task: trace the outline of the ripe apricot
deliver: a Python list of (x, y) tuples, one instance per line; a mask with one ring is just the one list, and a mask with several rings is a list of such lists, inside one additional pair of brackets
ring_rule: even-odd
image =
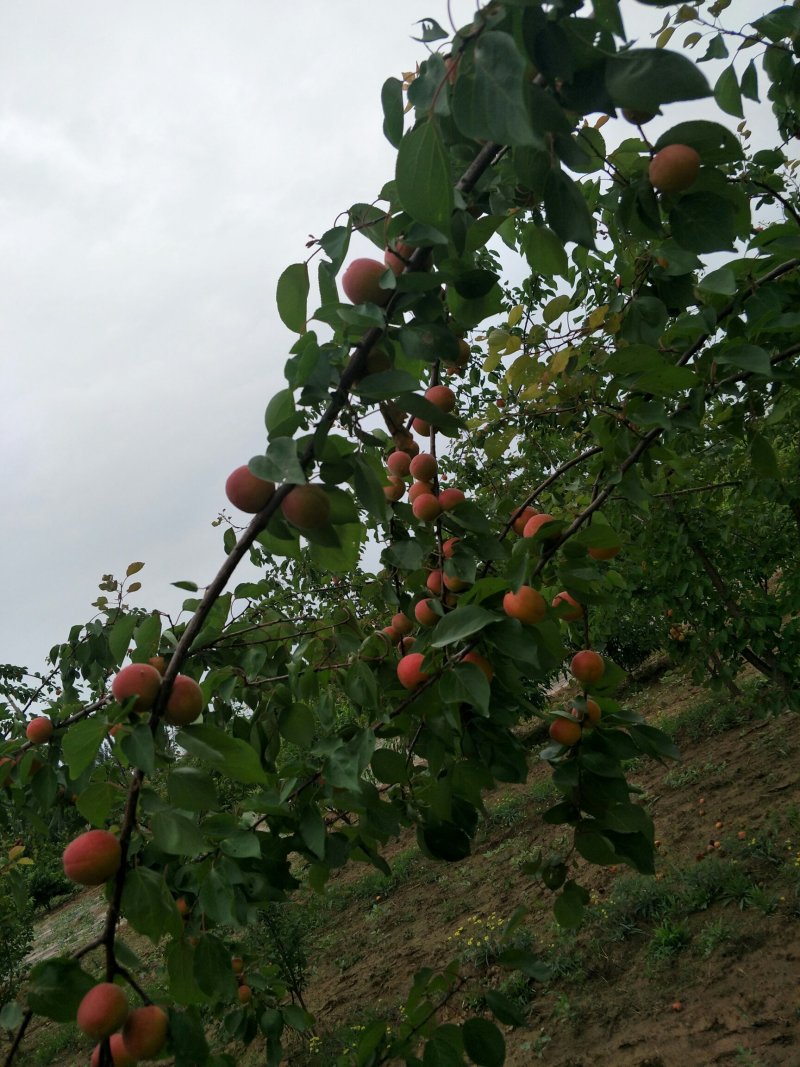
[(169, 1020), (167, 1014), (161, 1007), (152, 1004), (134, 1010), (129, 1013), (122, 1030), (122, 1038), (126, 1049), (135, 1060), (149, 1059), (158, 1055), (166, 1040)]
[(433, 609), (431, 605), (432, 603), (430, 599), (424, 599), (417, 602), (414, 609), (414, 613), (418, 623), (426, 627), (433, 626), (439, 621), (440, 616)]
[(238, 996), (240, 1003), (247, 1004), (252, 1000), (252, 989), (246, 984), (241, 984), (238, 989)]
[(281, 511), (288, 522), (300, 529), (316, 529), (326, 526), (330, 518), (330, 499), (322, 486), (314, 484), (296, 485), (281, 502)]
[(559, 743), (568, 747), (572, 747), (580, 741), (582, 733), (580, 724), (561, 718), (555, 718), (549, 727), (549, 735), (551, 739)]
[[(583, 617), (584, 612), (582, 605), (578, 602), (566, 591), (562, 591), (555, 596), (552, 601), (552, 607), (562, 609), (559, 613), (561, 618), (568, 622), (575, 621)], [(564, 605), (571, 605), (570, 610), (563, 610)]]
[[(529, 519), (526, 523), (522, 534), (526, 538), (534, 537), (542, 528), (555, 521), (553, 516), (546, 514), (536, 514)], [(550, 537), (557, 536), (557, 532), (553, 532), (545, 536)]]
[(445, 559), (449, 559), (453, 557), (455, 546), (460, 540), (460, 538), (455, 536), (446, 540), (442, 545), (442, 554)]
[(462, 662), (474, 664), (482, 671), (490, 683), (494, 676), (494, 669), (491, 663), (486, 657), (475, 651), (470, 651), (463, 657)]
[(92, 886), (102, 884), (116, 873), (121, 864), (121, 849), (119, 841), (116, 836), (108, 831), (96, 829), (83, 833), (68, 844), (63, 853), (62, 860), (64, 872), (67, 878), (79, 884)]
[(177, 726), (185, 726), (197, 719), (202, 712), (204, 704), (204, 698), (201, 688), (195, 680), (185, 675), (177, 674), (164, 711), (164, 720), (167, 724)]
[(403, 687), (410, 690), (416, 688), (428, 680), (429, 674), (421, 669), (424, 658), (424, 654), (412, 652), (400, 659), (397, 668), (397, 677)]
[(448, 413), (453, 411), (456, 405), (456, 397), (454, 392), (449, 387), (442, 385), (430, 386), (426, 391), (425, 396), (428, 401), (444, 412)]
[(129, 698), (135, 696), (136, 700), (132, 710), (139, 712), (148, 710), (153, 706), (161, 684), (161, 676), (158, 670), (149, 664), (143, 663), (132, 663), (123, 668), (115, 677), (111, 686), (112, 694), (117, 702), (121, 704)]
[(431, 432), (431, 424), (422, 418), (415, 417), (412, 422), (412, 427), (416, 433), (422, 436), (429, 436)]
[(442, 511), (442, 508), (438, 498), (430, 493), (424, 493), (415, 498), (412, 505), (412, 510), (415, 517), (423, 521), (432, 521), (439, 517)]
[(126, 994), (120, 986), (110, 982), (101, 982), (90, 989), (82, 999), (77, 1012), (77, 1026), (88, 1036), (98, 1040), (105, 1038), (121, 1027), (127, 1017), (129, 1008)]
[(225, 488), (226, 496), (232, 505), (245, 513), (254, 514), (260, 511), (269, 501), (275, 492), (275, 483), (258, 477), (252, 473), (246, 464), (235, 469), (227, 478)]
[(404, 612), (399, 612), (392, 617), (391, 624), (401, 637), (410, 633), (413, 628), (413, 624), (410, 618)]
[(620, 553), (620, 546), (610, 547), (590, 547), (587, 554), (593, 559), (599, 561), (605, 561), (614, 558)]
[(540, 622), (544, 619), (547, 609), (546, 602), (538, 590), (523, 584), (516, 593), (510, 592), (506, 593), (503, 600), (503, 610), (509, 617), (519, 619), (522, 623), (535, 624)]
[(28, 740), (35, 744), (40, 744), (49, 741), (52, 736), (54, 731), (54, 727), (50, 718), (46, 716), (40, 716), (30, 721), (26, 727), (26, 736)]
[(650, 163), (648, 172), (650, 181), (654, 188), (663, 192), (672, 193), (684, 191), (692, 186), (698, 177), (701, 160), (696, 150), (686, 145), (672, 143), (655, 154)]
[[(583, 724), (593, 726), (599, 722), (601, 715), (601, 710), (597, 702), (591, 699), (587, 699), (585, 711), (583, 719)], [(570, 708), (570, 712), (577, 720), (579, 717), (579, 712), (578, 707), (574, 706)]]
[[(113, 1067), (135, 1067), (138, 1061), (129, 1051), (126, 1047), (121, 1033), (115, 1033), (110, 1036), (109, 1043)], [(99, 1067), (101, 1060), (101, 1044), (97, 1044), (93, 1050), (90, 1063), (92, 1067)]]
[(383, 306), (390, 300), (391, 290), (380, 288), (379, 281), (387, 269), (386, 264), (367, 258), (360, 258), (353, 261), (345, 271), (341, 279), (342, 287), (347, 297), (353, 304), (373, 303)]
[(395, 450), (387, 457), (387, 467), (390, 473), (397, 477), (404, 477), (408, 475), (410, 467), (411, 457), (408, 452), (401, 450)]
[(398, 502), (403, 496), (406, 489), (406, 485), (402, 478), (390, 475), (388, 479), (389, 484), (383, 487), (383, 492), (387, 500), (391, 502)]
[(604, 674), (605, 666), (603, 658), (597, 653), (591, 650), (582, 650), (573, 656), (570, 666), (570, 671), (575, 679), (585, 685), (591, 685), (597, 683)]
[(426, 586), (430, 592), (437, 596), (441, 594), (442, 590), (442, 582), (443, 574), (442, 570), (437, 568), (430, 572), (426, 581)]
[(465, 501), (465, 494), (459, 489), (453, 487), (442, 490), (439, 496), (439, 503), (442, 511), (447, 512), (451, 511)]
[(420, 481), (429, 482), (433, 479), (437, 472), (437, 462), (434, 456), (428, 453), (420, 453), (411, 460), (409, 467), (410, 472), (413, 477)]
[(514, 518), (512, 525), (513, 531), (522, 537), (525, 527), (528, 521), (539, 513), (534, 507), (525, 507), (521, 514)]
[(433, 487), (428, 481), (418, 481), (413, 483), (408, 492), (408, 499), (411, 504), (421, 495), (433, 493)]

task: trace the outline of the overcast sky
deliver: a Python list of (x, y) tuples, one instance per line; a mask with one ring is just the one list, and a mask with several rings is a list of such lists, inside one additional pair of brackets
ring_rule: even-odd
[[(6, 0), (0, 7), (0, 381), (5, 411), (0, 430), (4, 506), (0, 527), (3, 572), (0, 661), (40, 667), (49, 648), (91, 615), (100, 576), (144, 560), (143, 589), (130, 603), (173, 609), (181, 597), (168, 583), (187, 578), (206, 584), (222, 560), (221, 533), (210, 524), (225, 503), (224, 482), (230, 470), (264, 449), (263, 411), (270, 396), (283, 385), (282, 368), (293, 339), (276, 316), (273, 291), (282, 268), (305, 257), (308, 234), (320, 235), (353, 201), (371, 201), (393, 171), (393, 152), (381, 134), (380, 86), (426, 54), (411, 38), (416, 20), (429, 16), (448, 23), (444, 1), (297, 0), (292, 5), (250, 0), (177, 0), (111, 4), (105, 0)], [(659, 24), (664, 14), (629, 2), (628, 34), (638, 31), (632, 14)], [(451, 5), (458, 23), (466, 21), (474, 4), (458, 0)], [(370, 245), (353, 242), (353, 254), (370, 254)]]

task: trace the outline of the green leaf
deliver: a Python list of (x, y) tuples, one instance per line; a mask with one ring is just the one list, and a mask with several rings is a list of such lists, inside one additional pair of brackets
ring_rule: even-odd
[(264, 456), (253, 457), (248, 464), (250, 471), (258, 477), (279, 484), (285, 482), (289, 484), (303, 484), (306, 480), (304, 472), (297, 455), (297, 443), (289, 437), (280, 437), (271, 440)]
[(0, 1012), (0, 1029), (9, 1030), (16, 1030), (23, 1020), (24, 1016), (21, 1006), (16, 1000), (11, 1000), (4, 1004)]
[(404, 210), (416, 221), (428, 224), (449, 233), (451, 216), (453, 209), (453, 184), (449, 167), (449, 159), (437, 127), (432, 119), (420, 124), (403, 136), (398, 152), (396, 168), (396, 191)]
[(505, 968), (519, 970), (527, 976), (538, 981), (545, 981), (550, 977), (551, 971), (550, 967), (527, 950), (518, 948), (503, 949), (498, 958), (498, 963)]
[(737, 283), (735, 273), (728, 267), (722, 267), (710, 272), (697, 283), (697, 287), (700, 291), (717, 295), (732, 296), (737, 290)]
[(383, 128), (384, 135), (394, 148), (398, 148), (402, 140), (404, 120), (404, 104), (402, 88), (402, 83), (398, 78), (390, 77), (384, 82), (381, 92), (381, 101), (384, 115)]
[(673, 238), (683, 247), (691, 251), (701, 253), (732, 249), (737, 234), (736, 209), (730, 200), (709, 192), (687, 193), (679, 198), (670, 211), (669, 220)]
[(405, 371), (397, 370), (391, 370), (367, 376), (360, 381), (353, 391), (366, 399), (379, 400), (394, 398), (400, 394), (411, 391), (419, 387), (419, 379)]
[(109, 646), (115, 665), (119, 666), (124, 658), (128, 648), (133, 632), (139, 621), (139, 616), (126, 614), (119, 617), (114, 623), (108, 638)]
[(269, 438), (282, 437), (286, 436), (291, 437), (302, 423), (302, 417), (296, 410), (292, 389), (283, 389), (275, 393), (269, 402), (265, 414), (265, 423)]
[(772, 367), (769, 355), (763, 348), (749, 344), (738, 344), (734, 343), (724, 345), (714, 351), (714, 358), (718, 365), (723, 366), (729, 365), (741, 370), (769, 377), (772, 377)]
[(103, 721), (91, 718), (74, 723), (68, 730), (63, 739), (63, 754), (69, 768), (71, 778), (76, 779), (94, 762), (101, 745), (107, 734), (107, 724)]
[(742, 148), (735, 135), (725, 127), (718, 123), (705, 120), (694, 120), (677, 124), (659, 137), (654, 147), (658, 151), (670, 144), (684, 144), (695, 149), (700, 156), (705, 166), (710, 166), (737, 161), (743, 158)]
[(567, 254), (562, 242), (553, 230), (548, 227), (528, 224), (523, 231), (521, 238), (521, 247), (531, 269), (540, 274), (550, 277), (558, 275), (566, 278), (569, 265)]
[(533, 144), (535, 140), (525, 102), (524, 85), (525, 62), (510, 35), (502, 32), (488, 32), (479, 37), (473, 49), (467, 49), (462, 55), (453, 95), (453, 117), (460, 131), (469, 138), (489, 141), (512, 146)]
[(281, 713), (279, 720), (279, 729), (281, 734), (286, 740), (302, 749), (306, 749), (312, 744), (316, 731), (316, 725), (313, 713), (305, 704), (295, 703)]
[(153, 736), (148, 726), (143, 723), (134, 727), (132, 731), (124, 736), (121, 742), (122, 751), (132, 766), (142, 769), (146, 774), (151, 775), (155, 772), (155, 750)]
[[(232, 969), (230, 948), (220, 939), (210, 934), (205, 934), (199, 941), (194, 951), (193, 966), (193, 974), (198, 987), (209, 997), (219, 1000), (233, 1000), (236, 995), (237, 985)], [(182, 968), (184, 963), (182, 959), (178, 967)]]
[(91, 784), (79, 794), (76, 804), (77, 809), (89, 823), (96, 827), (104, 826), (116, 802), (122, 802), (122, 793), (110, 783), (106, 782)]
[[(194, 948), (184, 940), (176, 940), (169, 944), (166, 955), (167, 968), (169, 979), (169, 995), (180, 1004), (201, 1004), (210, 999), (203, 991), (196, 980), (194, 960), (195, 952)], [(230, 956), (225, 970), (230, 971)]]
[(559, 925), (568, 929), (573, 929), (581, 924), (585, 907), (590, 898), (588, 891), (570, 879), (565, 884), (561, 893), (554, 903), (554, 914)]
[(216, 809), (218, 805), (217, 793), (213, 778), (206, 772), (198, 768), (180, 766), (172, 770), (167, 779), (167, 790), (171, 804), (177, 808), (198, 812)]
[(763, 477), (777, 479), (780, 475), (777, 458), (771, 444), (762, 434), (755, 433), (750, 443), (750, 453), (753, 466), (757, 473)]
[(136, 661), (143, 662), (155, 654), (158, 649), (161, 633), (161, 619), (156, 611), (141, 621), (135, 632), (134, 637), (136, 652)]
[(182, 930), (182, 920), (162, 874), (144, 867), (137, 867), (127, 872), (122, 896), (121, 911), (135, 930), (155, 942), (168, 933), (178, 937)]
[(505, 1041), (498, 1027), (487, 1019), (479, 1018), (473, 1018), (467, 1020), (463, 1025), (462, 1030), (465, 1050), (467, 1054), (478, 1067), (501, 1067), (505, 1062), (506, 1048)]
[(276, 296), (278, 311), (281, 319), (288, 329), (302, 335), (306, 331), (307, 309), (307, 302), (309, 291), (309, 279), (307, 263), (297, 263), (289, 266), (285, 269), (278, 280)]
[(32, 1011), (38, 1015), (43, 1015), (57, 1022), (74, 1022), (80, 1002), (89, 990), (96, 984), (96, 980), (82, 969), (78, 961), (72, 959), (54, 958), (37, 964), (31, 969), (27, 990), (27, 1002)]
[(715, 85), (714, 96), (719, 108), (727, 113), (740, 118), (744, 117), (741, 94), (734, 66), (732, 64), (722, 72)]
[(175, 812), (159, 811), (151, 817), (151, 828), (155, 843), (160, 850), (171, 855), (184, 856), (197, 856), (207, 848), (207, 841), (195, 822), (185, 816)]
[(181, 589), (194, 592), (197, 592), (199, 587), (196, 582), (185, 580), (170, 583), (175, 587)]
[(216, 767), (236, 780), (245, 784), (267, 784), (268, 777), (262, 766), (258, 753), (245, 741), (232, 737), (215, 727), (207, 724), (195, 724), (179, 731), (176, 739), (178, 744), (194, 755), (206, 760)]
[(544, 191), (544, 204), (548, 223), (563, 242), (571, 241), (588, 248), (594, 248), (594, 221), (579, 187), (563, 170), (553, 168), (547, 175)]
[(371, 760), (371, 767), (376, 779), (386, 784), (402, 783), (408, 780), (408, 769), (405, 754), (388, 748), (380, 748), (375, 751)]
[(460, 641), (479, 632), (498, 620), (498, 616), (494, 613), (475, 605), (469, 605), (455, 609), (436, 624), (431, 641), (432, 646), (438, 648)]
[(608, 56), (606, 64), (605, 84), (616, 106), (656, 112), (661, 104), (706, 97), (712, 93), (703, 74), (692, 61), (679, 53), (660, 48), (642, 49), (635, 48)]
[(498, 991), (493, 989), (487, 989), (484, 994), (486, 1002), (493, 1014), (503, 1025), (515, 1027), (525, 1026), (527, 1022), (526, 1017), (515, 1002)]

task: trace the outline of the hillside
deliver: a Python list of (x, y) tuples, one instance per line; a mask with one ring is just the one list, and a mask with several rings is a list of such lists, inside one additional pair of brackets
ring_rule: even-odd
[[(394, 874), (388, 879), (367, 868), (350, 868), (332, 882), (325, 898), (308, 898), (281, 918), (284, 948), (301, 970), (307, 958), (304, 1002), (317, 1018), (316, 1036), (308, 1042), (297, 1038), (287, 1062), (301, 1067), (326, 1067), (355, 1042), (374, 1009), (399, 1008), (419, 967), (439, 967), (461, 952), (469, 979), (445, 1007), (444, 1020), (460, 1021), (467, 1010), (481, 1009), (487, 988), (501, 989), (525, 1025), (505, 1028), (508, 1067), (541, 1062), (558, 1067), (682, 1067), (687, 1063), (773, 1067), (799, 1063), (800, 1005), (795, 987), (800, 961), (800, 790), (796, 774), (796, 719), (788, 714), (764, 719), (757, 689), (747, 682), (745, 697), (711, 696), (674, 671), (632, 694), (627, 703), (674, 735), (684, 755), (678, 766), (639, 762), (630, 772), (655, 820), (659, 860), (655, 879), (636, 875), (622, 868), (582, 868), (579, 877), (593, 892), (587, 920), (579, 933), (559, 931), (552, 918), (550, 893), (520, 870), (527, 859), (558, 832), (536, 817), (553, 802), (548, 770), (534, 758), (539, 744), (534, 735), (529, 782), (500, 789), (487, 799), (488, 814), (469, 859), (449, 866), (421, 858), (412, 839), (398, 841), (388, 852)], [(39, 922), (34, 957), (87, 940), (100, 918), (100, 899), (90, 890)], [(552, 975), (542, 983), (499, 969), (493, 959), (499, 929), (520, 904), (529, 911), (514, 937), (536, 949)], [(79, 1039), (37, 1020), (19, 1065), (86, 1064), (88, 1057)], [(122, 934), (150, 968), (151, 988), (159, 988), (158, 956), (142, 938)], [(244, 955), (265, 952), (270, 939), (256, 930), (240, 943)], [(264, 1062), (257, 1043), (235, 1058), (244, 1067)]]

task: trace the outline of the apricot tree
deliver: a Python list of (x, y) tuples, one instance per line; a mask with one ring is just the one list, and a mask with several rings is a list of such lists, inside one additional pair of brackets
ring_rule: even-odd
[[(105, 577), (96, 617), (50, 651), (53, 673), (32, 688), (18, 672), (8, 671), (0, 775), (5, 815), (42, 827), (70, 802), (91, 827), (65, 853), (66, 870), (107, 884), (104, 931), (76, 952), (37, 963), (21, 1000), (4, 1005), (0, 1022), (15, 1033), (4, 1062), (12, 1064), (34, 1014), (66, 1022), (120, 986), (138, 1006), (124, 1021), (121, 997), (93, 1027), (103, 1067), (134, 1045), (154, 1056), (165, 1040), (179, 1066), (235, 1062), (209, 1046), (210, 1017), (224, 1018), (219, 1041), (266, 1039), (268, 1064), (281, 1062), (285, 1031), (311, 1034), (315, 1022), (273, 963), (250, 958), (234, 973), (236, 935), (265, 903), (287, 899), (302, 887), (322, 893), (332, 872), (355, 860), (385, 871), (384, 845), (409, 827), (424, 854), (447, 863), (466, 859), (489, 788), (526, 778), (529, 755), (515, 728), (522, 718), (542, 717), (551, 736), (540, 752), (562, 797), (543, 817), (572, 843), (529, 862), (525, 872), (554, 898), (557, 921), (577, 926), (589, 896), (580, 883), (582, 864), (626, 864), (645, 874), (654, 872), (653, 822), (626, 782), (623, 763), (633, 757), (675, 758), (673, 743), (614, 697), (624, 674), (611, 657), (615, 604), (631, 611), (637, 579), (628, 562), (642, 543), (662, 546), (647, 612), (662, 613), (672, 559), (688, 554), (708, 596), (741, 630), (717, 655), (748, 660), (791, 695), (798, 630), (789, 611), (748, 629), (741, 578), (714, 559), (687, 499), (713, 500), (723, 542), (756, 486), (774, 513), (797, 525), (796, 373), (800, 220), (789, 142), (798, 135), (796, 47), (800, 9), (784, 4), (742, 26), (725, 27), (726, 0), (688, 5), (654, 0), (667, 11), (655, 48), (628, 43), (623, 20), (638, 4), (599, 0), (586, 12), (581, 0), (491, 3), (451, 34), (430, 18), (421, 25), (427, 53), (415, 74), (383, 85), (384, 133), (397, 152), (395, 173), (372, 204), (354, 204), (277, 283), (277, 307), (295, 340), (286, 365), (286, 387), (266, 403), (266, 450), (246, 463), (233, 456), (227, 494), (252, 519), (224, 518), (224, 564), (178, 619), (128, 606), (136, 563), (121, 582)], [(503, 1032), (483, 1015), (457, 1025), (440, 1022), (441, 1010), (474, 976), (456, 959), (416, 975), (399, 1025), (377, 1018), (341, 1063), (504, 1063)], [(137, 959), (119, 932), (120, 919), (164, 947), (167, 1020), (137, 976)], [(753, 151), (741, 102), (768, 96), (778, 126), (773, 148)], [(543, 712), (530, 696), (570, 664), (583, 689), (561, 712)], [(497, 963), (541, 977), (541, 960), (512, 946), (517, 913), (501, 936)], [(794, 594), (792, 552), (762, 552), (765, 577)], [(671, 104), (702, 99), (708, 116), (669, 125)], [(34, 710), (54, 724), (50, 740), (22, 740)], [(502, 1025), (520, 1022), (512, 1006), (494, 990), (488, 1009)], [(228, 586), (246, 557), (262, 570), (262, 578)], [(730, 58), (711, 86), (702, 64)], [(380, 545), (380, 572), (370, 569), (368, 540)]]

